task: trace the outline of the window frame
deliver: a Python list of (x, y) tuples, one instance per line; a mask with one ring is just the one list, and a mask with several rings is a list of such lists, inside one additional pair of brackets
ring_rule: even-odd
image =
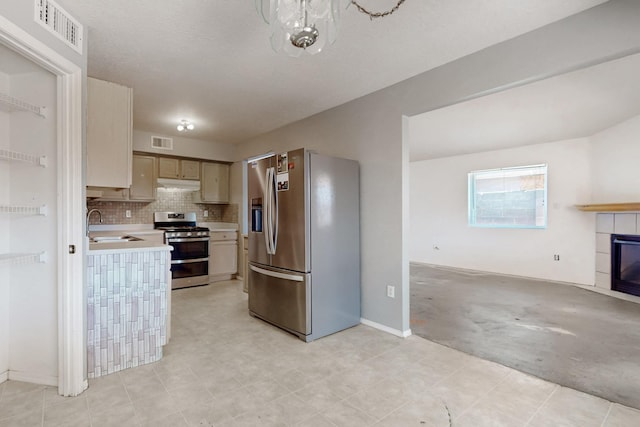
[[(475, 170), (468, 173), (468, 218), (467, 222), (470, 227), (483, 228), (508, 229), (546, 229), (548, 226), (548, 164), (535, 164), (529, 165), (490, 169), (480, 170)], [(476, 183), (478, 175), (488, 175), (492, 173), (496, 173), (521, 170), (525, 170), (543, 169), (544, 182), (542, 207), (543, 221), (543, 225), (527, 224), (478, 224), (476, 210)]]

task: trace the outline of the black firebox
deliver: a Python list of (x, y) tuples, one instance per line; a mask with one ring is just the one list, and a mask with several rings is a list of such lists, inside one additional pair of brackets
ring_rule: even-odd
[(615, 234), (611, 236), (611, 270), (612, 290), (634, 295), (640, 296), (640, 236), (636, 235), (621, 235)]

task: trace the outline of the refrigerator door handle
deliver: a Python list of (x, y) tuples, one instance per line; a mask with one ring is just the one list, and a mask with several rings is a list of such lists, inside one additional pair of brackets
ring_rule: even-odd
[(266, 220), (265, 218), (266, 227), (264, 227), (265, 231), (265, 240), (268, 254), (274, 255), (276, 251), (277, 241), (277, 226), (278, 220), (277, 197), (277, 184), (275, 168), (271, 167), (266, 170), (265, 196)]
[(251, 270), (264, 275), (281, 279), (295, 281), (300, 282), (304, 282), (304, 276), (282, 273), (268, 270), (264, 269), (251, 265), (250, 268)]
[(270, 227), (271, 221), (270, 192), (271, 172), (271, 168), (266, 168), (264, 203), (265, 213), (263, 217), (263, 227), (267, 254), (271, 255), (271, 242)]
[(278, 235), (278, 224), (279, 220), (278, 211), (279, 211), (278, 206), (278, 198), (277, 179), (277, 175), (274, 169), (272, 167), (273, 191), (273, 203), (272, 208), (273, 210), (272, 215), (275, 215), (275, 219), (272, 231), (272, 254), (274, 255), (276, 254)]

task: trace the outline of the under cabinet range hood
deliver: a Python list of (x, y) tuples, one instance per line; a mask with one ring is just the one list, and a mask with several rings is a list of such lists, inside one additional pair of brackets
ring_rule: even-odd
[(173, 179), (165, 178), (158, 178), (157, 182), (158, 186), (163, 188), (170, 189), (185, 191), (200, 191), (200, 181), (194, 180)]

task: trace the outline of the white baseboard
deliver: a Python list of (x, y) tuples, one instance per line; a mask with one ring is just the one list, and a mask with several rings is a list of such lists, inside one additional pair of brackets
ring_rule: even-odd
[(2, 383), (8, 380), (8, 371), (5, 371), (0, 373), (0, 383)]
[(58, 387), (58, 378), (53, 376), (41, 375), (36, 375), (23, 372), (12, 371), (8, 371), (8, 379), (14, 381), (18, 381), (51, 386)]
[(235, 275), (231, 274), (221, 274), (219, 275), (209, 275), (209, 283), (213, 283), (223, 281), (233, 280)]
[(363, 324), (393, 335), (403, 338), (406, 338), (412, 335), (411, 329), (404, 331), (397, 330), (381, 324), (371, 321), (367, 319), (361, 318), (360, 321)]
[(583, 289), (601, 294), (620, 299), (627, 301), (636, 303), (640, 303), (640, 297), (616, 291), (610, 289), (606, 289), (595, 286), (584, 285), (576, 284), (575, 286)]
[(506, 277), (510, 277), (535, 281), (546, 283), (552, 283), (567, 286), (572, 286), (624, 300), (637, 303), (640, 303), (640, 297), (595, 286), (594, 284), (584, 284), (532, 277), (477, 270), (433, 264), (416, 261), (410, 261), (411, 264), (421, 265), (442, 270), (456, 272), (469, 275), (492, 275)]

